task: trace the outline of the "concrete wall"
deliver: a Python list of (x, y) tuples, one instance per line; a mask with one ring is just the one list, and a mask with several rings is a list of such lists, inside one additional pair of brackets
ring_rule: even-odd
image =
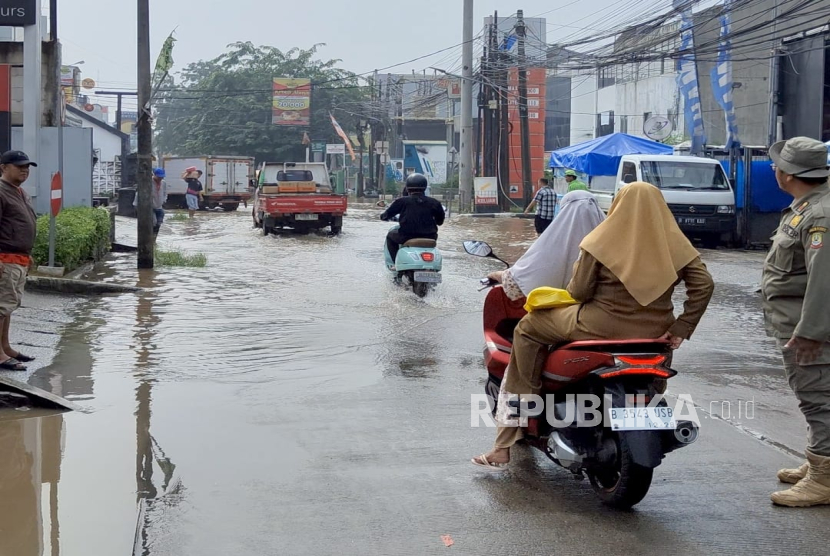
[(570, 145), (571, 127), (571, 97), (572, 77), (550, 75), (547, 79), (546, 88), (545, 137), (545, 150), (550, 151)]
[[(737, 39), (738, 44), (733, 52), (733, 80), (742, 86), (733, 91), (740, 136), (742, 143), (752, 145), (767, 145), (770, 128), (769, 120), (770, 108), (770, 53), (773, 40), (779, 43), (782, 38), (823, 26), (827, 21), (817, 19), (815, 15), (806, 15), (781, 22), (777, 27), (758, 30)], [(723, 113), (713, 97), (710, 76), (716, 56), (708, 54), (699, 58), (698, 67), (705, 125), (709, 144), (723, 144), (725, 140), (725, 123)], [(794, 7), (793, 0), (755, 0), (732, 14), (732, 28), (735, 33), (762, 23), (773, 21), (775, 5), (781, 11)], [(695, 39), (697, 46), (717, 41), (720, 29), (720, 22), (714, 15), (720, 12), (716, 9), (701, 12), (695, 15), (695, 23), (701, 25), (696, 30)], [(811, 12), (830, 7), (830, 0), (819, 0), (804, 11)], [(781, 57), (781, 63), (787, 63), (787, 57)], [(741, 47), (740, 43), (752, 45)]]
[[(65, 208), (77, 206), (92, 206), (92, 169), (92, 130), (84, 128), (64, 128), (64, 183), (63, 204)], [(51, 187), (52, 176), (59, 170), (58, 153), (58, 128), (41, 128), (37, 173), (38, 183), (25, 183), (23, 187), (33, 198), (35, 209), (38, 214), (46, 214), (50, 211)], [(12, 132), (12, 147), (20, 149), (23, 141), (22, 128), (14, 128)]]
[[(644, 137), (643, 128), (646, 113), (650, 113), (655, 116), (673, 116), (672, 121), (677, 124), (674, 129), (682, 134), (684, 127), (682, 112), (682, 101), (679, 94), (674, 73), (642, 79), (615, 85), (616, 93), (617, 130), (620, 130), (619, 124), (622, 117), (627, 117), (627, 133), (637, 136)], [(680, 108), (681, 118), (676, 116)]]
[[(42, 126), (49, 127), (57, 125), (57, 112), (59, 104), (60, 66), (60, 47), (58, 43), (52, 42), (42, 42)], [(23, 43), (19, 42), (0, 42), (0, 64), (9, 64), (13, 66), (11, 70), (12, 92), (12, 126), (23, 126), (23, 60), (24, 56)]]
[(593, 139), (595, 135), (596, 111), (595, 99), (596, 95), (596, 73), (582, 72), (572, 76), (571, 123), (571, 132), (570, 143), (573, 145)]
[[(605, 121), (602, 116), (603, 113), (614, 112), (614, 132), (620, 131), (620, 111), (617, 106), (617, 85), (612, 85), (606, 87), (600, 88), (597, 95), (597, 105), (596, 113), (600, 114), (600, 121), (601, 125)], [(597, 119), (594, 115), (594, 124), (596, 128)], [(602, 136), (604, 133), (600, 133)], [(608, 121), (610, 122), (610, 117)]]
[(100, 161), (112, 162), (121, 155), (121, 138), (115, 134), (107, 131), (107, 130), (88, 121), (82, 118), (82, 128), (87, 129), (91, 129), (93, 134), (93, 149), (100, 149)]

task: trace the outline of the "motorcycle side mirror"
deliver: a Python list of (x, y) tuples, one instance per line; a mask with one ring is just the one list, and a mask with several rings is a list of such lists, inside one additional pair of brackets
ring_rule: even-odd
[(481, 257), (489, 257), (493, 256), (493, 251), (490, 245), (484, 242), (476, 241), (464, 241), (463, 246), (466, 252), (471, 255)]
[(486, 258), (492, 258), (498, 260), (508, 267), (511, 265), (494, 254), (490, 245), (485, 242), (477, 241), (468, 241), (463, 241), (463, 245), (466, 252), (471, 255)]

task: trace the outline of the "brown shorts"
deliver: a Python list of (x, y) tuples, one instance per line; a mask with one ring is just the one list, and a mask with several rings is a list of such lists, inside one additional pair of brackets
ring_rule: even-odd
[(20, 307), (23, 295), (27, 277), (28, 269), (24, 266), (6, 263), (0, 263), (0, 269), (2, 269), (2, 275), (0, 275), (0, 317), (7, 317)]

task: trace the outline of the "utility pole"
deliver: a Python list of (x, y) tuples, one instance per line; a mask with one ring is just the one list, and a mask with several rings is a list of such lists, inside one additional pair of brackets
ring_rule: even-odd
[[(497, 97), (499, 102), (498, 107), (498, 113), (496, 119), (497, 129), (494, 129), (496, 150), (499, 190), (499, 202), (501, 210), (508, 211), (511, 204), (509, 193), (510, 185), (510, 139), (509, 98), (509, 82), (508, 55), (499, 51), (496, 57), (498, 68), (498, 82)], [(498, 35), (493, 39), (498, 46)]]
[(525, 207), (531, 203), (533, 198), (532, 173), (530, 150), (530, 139), (528, 115), (527, 80), (527, 64), (525, 47), (526, 33), (526, 27), (523, 18), (523, 10), (518, 10), (517, 17), (516, 31), (518, 36), (518, 55), (519, 59), (518, 74), (518, 103), (521, 133), (522, 178), (523, 184), (523, 198)]
[(359, 118), (357, 125), (359, 148), (359, 166), (357, 190), (357, 198), (359, 199), (364, 197), (365, 193), (364, 164), (364, 157), (363, 159), (365, 140), (365, 127)]
[(478, 146), (482, 155), (480, 159), (481, 166), (479, 169), (479, 159), (477, 163), (478, 175), (490, 177), (494, 175), (493, 168), (492, 143), (492, 115), (493, 111), (490, 103), (492, 96), (492, 75), (491, 70), (493, 53), (492, 49), (493, 37), (493, 27), (491, 23), (488, 28), (488, 38), (481, 62), (481, 70), (482, 80), (479, 98), (479, 126), (480, 132)]
[(472, 168), (473, 158), (473, 106), (472, 100), (473, 78), (473, 21), (474, 15), (473, 0), (463, 0), (463, 37), (462, 62), (461, 105), (460, 174), (459, 187), (462, 193), (465, 205), (472, 211), (474, 196)]
[(396, 136), (397, 134), (395, 151), (396, 155), (396, 158), (404, 158), (403, 146), (402, 142), (404, 138), (403, 117), (404, 119), (403, 106), (403, 87), (402, 78), (400, 76), (396, 81), (396, 111), (397, 115)]
[(137, 122), (138, 144), (137, 168), (138, 172), (137, 186), (138, 204), (137, 210), (138, 238), (138, 269), (149, 269), (154, 267), (153, 215), (151, 205), (152, 185), (151, 180), (152, 170), (151, 166), (152, 150), (152, 126), (150, 116), (151, 84), (150, 36), (149, 31), (149, 0), (137, 0), (138, 7), (137, 28), (137, 53), (138, 113)]
[[(35, 23), (24, 27), (23, 82), (23, 150), (33, 160), (37, 161), (40, 141), (42, 118), (42, 31), (41, 23), (40, 10), (38, 7)], [(23, 186), (24, 190), (30, 187), (28, 191), (30, 195), (37, 196), (38, 191), (39, 175), (37, 167), (31, 167), (28, 183)]]
[(369, 112), (372, 117), (369, 121), (370, 127), (369, 164), (369, 172), (370, 178), (369, 183), (372, 191), (376, 191), (378, 185), (375, 183), (376, 177), (376, 172), (375, 147), (377, 135), (377, 122), (374, 120), (376, 96), (376, 87), (378, 80), (378, 72), (375, 70), (372, 82), (371, 91), (371, 104)]

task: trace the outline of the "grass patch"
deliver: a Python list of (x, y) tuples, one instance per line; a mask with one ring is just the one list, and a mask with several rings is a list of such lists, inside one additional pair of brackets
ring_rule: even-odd
[(185, 222), (191, 219), (189, 217), (187, 214), (183, 213), (175, 213), (173, 214), (164, 220), (168, 220), (172, 222)]
[(207, 256), (201, 253), (189, 253), (179, 250), (166, 251), (157, 249), (155, 252), (155, 262), (158, 266), (179, 267), (202, 268), (207, 265)]

